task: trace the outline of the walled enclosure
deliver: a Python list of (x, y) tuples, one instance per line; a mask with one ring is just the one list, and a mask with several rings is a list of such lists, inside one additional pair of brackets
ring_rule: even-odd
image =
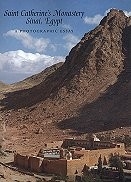
[(98, 161), (98, 159), (100, 156), (101, 154), (102, 161), (103, 161), (105, 157), (108, 163), (109, 156), (112, 154), (116, 154), (123, 155), (125, 154), (125, 150), (124, 146), (121, 145), (120, 148), (115, 147), (115, 148), (102, 149), (92, 150), (84, 150), (76, 151), (77, 154), (77, 152), (80, 154), (85, 154), (79, 159), (68, 160), (64, 159), (45, 159), (40, 157), (30, 156), (32, 157), (27, 156), (23, 156), (19, 154), (15, 154), (14, 157), (14, 164), (19, 167), (22, 168), (30, 170), (30, 171), (47, 173), (49, 174), (53, 174), (66, 176), (71, 176), (75, 174), (76, 170), (77, 170), (78, 173), (81, 173), (85, 164), (90, 167), (90, 166), (97, 165)]

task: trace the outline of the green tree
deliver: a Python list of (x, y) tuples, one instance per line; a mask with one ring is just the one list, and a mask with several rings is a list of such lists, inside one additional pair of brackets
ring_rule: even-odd
[(98, 175), (100, 175), (101, 177), (102, 173), (102, 158), (100, 154), (100, 157), (98, 159)]
[(115, 156), (112, 155), (109, 159), (109, 163), (111, 167), (116, 167), (117, 171), (118, 169), (119, 176), (119, 180), (120, 182), (124, 182), (125, 181), (124, 177), (123, 164), (121, 160), (119, 155), (113, 155)]
[(119, 157), (118, 163), (117, 161), (119, 175), (119, 180), (120, 182), (124, 182), (125, 180), (123, 168), (123, 164), (120, 158)]
[(109, 165), (112, 167), (114, 167), (118, 170), (120, 163), (120, 157), (117, 155), (111, 155), (109, 159)]
[(85, 164), (82, 171), (84, 176), (88, 174), (89, 174), (89, 167)]

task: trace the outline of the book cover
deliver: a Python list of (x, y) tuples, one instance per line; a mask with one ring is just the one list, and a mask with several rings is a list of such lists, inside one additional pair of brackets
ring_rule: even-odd
[[(100, 0), (95, 0), (91, 1), (87, 0), (68, 0), (64, 1), (58, 0), (30, 0), (26, 1), (18, 0), (1, 0), (0, 3), (0, 133), (0, 174), (0, 178), (6, 179), (12, 181), (21, 180), (20, 173), (18, 176), (10, 167), (14, 169), (14, 166), (3, 166), (7, 163), (12, 162), (17, 166), (24, 169), (37, 172), (42, 172), (66, 176), (76, 176), (76, 174), (82, 173), (82, 167), (87, 168), (84, 166), (86, 158), (81, 159), (81, 157), (86, 155), (87, 149), (91, 151), (88, 157), (89, 160), (87, 166), (91, 167), (98, 163), (99, 171), (101, 164), (101, 160), (106, 161), (111, 153), (115, 152), (124, 155), (125, 150), (124, 145), (130, 148), (131, 140), (130, 115), (131, 107), (130, 81), (131, 71), (130, 63), (131, 55), (131, 11), (130, 0), (112, 0), (108, 1)], [(92, 150), (99, 149), (103, 149), (104, 147), (111, 148), (105, 153), (96, 153), (96, 157), (92, 158)], [(23, 175), (22, 180), (27, 181), (36, 181), (37, 179), (28, 175), (24, 177)], [(65, 163), (59, 163), (60, 159), (67, 162), (67, 167), (64, 166)], [(44, 158), (50, 160), (46, 166)], [(77, 163), (74, 159), (80, 159), (82, 163)], [(117, 147), (117, 142), (125, 143)], [(68, 151), (64, 149), (69, 147), (72, 148)], [(45, 180), (50, 180), (46, 175)], [(68, 160), (72, 162), (68, 166)], [(42, 179), (41, 174), (38, 178)], [(71, 152), (75, 150), (78, 152)], [(40, 158), (38, 160), (37, 154)]]

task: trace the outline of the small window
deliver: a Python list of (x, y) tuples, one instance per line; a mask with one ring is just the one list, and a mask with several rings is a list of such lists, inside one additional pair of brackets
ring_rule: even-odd
[(117, 148), (120, 148), (120, 145), (117, 145)]

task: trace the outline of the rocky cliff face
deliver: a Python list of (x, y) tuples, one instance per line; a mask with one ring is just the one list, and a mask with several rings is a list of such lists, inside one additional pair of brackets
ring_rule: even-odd
[(120, 124), (130, 124), (131, 112), (131, 108), (130, 104), (131, 100), (131, 82), (130, 78), (131, 74), (131, 30), (131, 18), (126, 16), (122, 11), (112, 9), (96, 28), (88, 33), (86, 33), (79, 43), (72, 49), (66, 59), (64, 64), (60, 66), (57, 70), (47, 76), (45, 80), (38, 85), (30, 89), (7, 94), (5, 99), (1, 102), (6, 109), (13, 109), (8, 117), (9, 122), (17, 125), (18, 120), (24, 122), (24, 117), (26, 116), (26, 122), (43, 123), (50, 120), (51, 123), (61, 129), (65, 129), (69, 128), (81, 131), (104, 129), (115, 127)]

